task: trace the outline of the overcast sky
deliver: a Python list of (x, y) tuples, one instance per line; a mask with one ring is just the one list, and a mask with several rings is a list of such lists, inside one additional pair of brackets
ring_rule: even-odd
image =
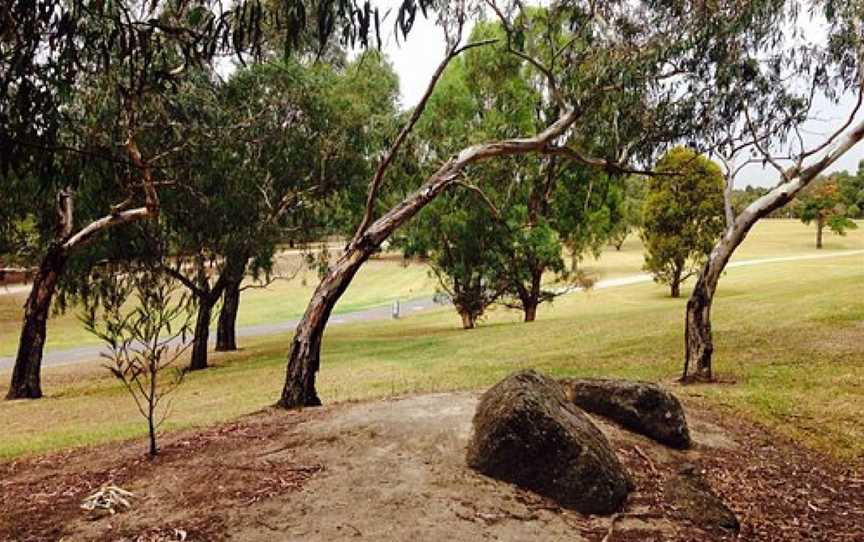
[[(391, 60), (400, 79), (402, 106), (409, 107), (415, 105), (422, 95), (434, 70), (444, 57), (445, 46), (443, 33), (432, 21), (424, 19), (418, 13), (418, 21), (406, 40), (398, 43), (392, 32), (392, 19), (382, 25), (388, 30), (382, 34), (384, 50)], [(851, 96), (836, 106), (825, 101), (814, 106), (814, 117), (821, 120), (811, 122), (806, 125), (806, 143), (817, 145), (829, 134), (841, 126), (854, 104), (854, 100)], [(736, 184), (743, 186), (747, 184), (762, 186), (770, 186), (776, 184), (779, 175), (770, 166), (764, 171), (758, 164), (747, 168), (737, 177)], [(864, 142), (850, 151), (828, 171), (842, 170), (857, 171), (859, 161), (864, 159)], [(378, 5), (395, 5), (397, 0), (391, 0)], [(864, 119), (864, 111), (858, 117)]]

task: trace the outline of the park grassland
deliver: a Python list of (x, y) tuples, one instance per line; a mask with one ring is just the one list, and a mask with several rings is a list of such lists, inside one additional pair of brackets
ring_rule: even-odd
[[(276, 270), (276, 276), (290, 276), (291, 280), (276, 279), (265, 289), (256, 288), (253, 282), (243, 294), (237, 322), (238, 327), (255, 325), (300, 318), (318, 281), (315, 271), (301, 267), (303, 258), (296, 254), (289, 257), (282, 256)], [(399, 272), (394, 272), (398, 264), (392, 258), (372, 260), (358, 273), (355, 284), (336, 307), (335, 314), (354, 311), (389, 303), (395, 296), (404, 299), (431, 295), (434, 291), (434, 283), (423, 265), (401, 266)], [(74, 307), (61, 314), (54, 314), (49, 321), (46, 349), (67, 349), (79, 346), (100, 344), (99, 340), (85, 330), (79, 320), (79, 311)], [(23, 315), (22, 308), (26, 298), (26, 292), (14, 295), (0, 296), (0, 356), (11, 356), (15, 354)]]
[[(857, 463), (864, 461), (864, 254), (833, 258), (782, 262), (730, 269), (722, 280), (714, 308), (715, 366), (724, 383), (678, 387), (674, 382), (681, 369), (684, 299), (670, 299), (665, 288), (648, 283), (565, 295), (540, 310), (537, 323), (522, 324), (514, 311), (494, 311), (477, 330), (459, 330), (457, 316), (446, 307), (402, 319), (330, 327), (325, 340), (318, 386), (325, 402), (374, 398), (418, 392), (484, 388), (517, 368), (531, 367), (559, 376), (608, 376), (656, 380), (674, 387), (679, 395), (714, 405), (725, 414), (753, 419), (804, 444)], [(46, 400), (0, 403), (0, 458), (144, 435), (145, 427), (124, 391), (94, 363), (48, 369), (45, 375)], [(243, 340), (242, 352), (212, 356), (216, 367), (190, 376), (177, 393), (165, 430), (212, 424), (269, 406), (277, 399), (284, 377), (285, 356), (291, 335), (279, 335)], [(834, 253), (864, 248), (864, 229), (843, 238), (830, 236), (823, 251), (812, 249), (812, 230), (792, 221), (767, 221), (757, 226), (738, 256), (738, 260)], [(585, 261), (585, 268), (604, 279), (638, 272), (641, 256), (637, 240), (630, 240), (621, 252), (609, 251), (599, 262)], [(380, 262), (379, 272), (406, 288), (398, 277), (407, 270), (397, 263)], [(421, 282), (427, 281), (423, 273), (410, 271)]]

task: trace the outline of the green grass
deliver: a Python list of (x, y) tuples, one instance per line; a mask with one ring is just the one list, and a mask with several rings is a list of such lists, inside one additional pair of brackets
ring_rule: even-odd
[[(494, 311), (478, 330), (460, 331), (456, 314), (445, 308), (397, 320), (330, 327), (326, 336), (319, 385), (325, 403), (416, 392), (486, 387), (517, 368), (532, 367), (557, 375), (615, 376), (671, 382), (680, 372), (684, 299), (669, 299), (664, 288), (651, 283), (567, 295), (541, 308), (537, 322), (523, 325), (514, 311)], [(828, 259), (777, 263), (730, 269), (722, 280), (714, 310), (715, 366), (727, 384), (676, 388), (681, 395), (694, 395), (761, 422), (808, 445), (856, 462), (864, 460), (864, 255)], [(98, 366), (79, 365), (45, 371), (46, 399), (33, 402), (0, 403), (0, 458), (143, 435), (145, 428), (125, 394)], [(259, 409), (275, 402), (283, 382), (285, 357), (291, 336), (280, 335), (245, 341), (243, 352), (213, 356), (217, 367), (190, 376), (177, 393), (168, 429), (211, 424)], [(812, 230), (794, 222), (769, 222), (759, 225), (745, 245), (739, 259), (811, 254)], [(428, 284), (425, 272), (381, 262), (379, 286), (374, 288), (387, 301), (387, 286), (417, 290), (409, 281)], [(631, 240), (620, 253), (609, 252), (606, 276), (634, 274), (641, 264), (637, 242)], [(824, 252), (864, 248), (864, 229), (843, 238), (830, 237)], [(402, 273), (415, 273), (414, 279), (406, 279)], [(280, 301), (267, 299), (264, 306)]]
[[(404, 299), (430, 295), (434, 292), (434, 281), (429, 277), (427, 267), (416, 262), (404, 266), (394, 258), (370, 260), (358, 273), (354, 281), (335, 309), (335, 314), (349, 312), (389, 303), (396, 297)], [(243, 326), (282, 321), (299, 318), (302, 314), (318, 280), (316, 272), (304, 269), (290, 280), (276, 280), (265, 289), (253, 288), (244, 291), (238, 317), (238, 325)], [(48, 325), (47, 349), (66, 349), (84, 345), (98, 345), (100, 341), (84, 330), (78, 319), (78, 310), (73, 308), (64, 314), (51, 316)], [(26, 293), (11, 295), (0, 295), (0, 356), (12, 356), (16, 351)], [(283, 258), (284, 273), (292, 275), (300, 266), (300, 257)]]

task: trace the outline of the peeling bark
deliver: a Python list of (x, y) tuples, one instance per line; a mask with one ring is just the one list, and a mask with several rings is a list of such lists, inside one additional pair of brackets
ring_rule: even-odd
[(790, 202), (821, 173), (864, 138), (864, 121), (857, 124), (835, 147), (812, 165), (805, 167), (799, 164), (783, 172), (783, 182), (751, 204), (731, 223), (722, 237), (715, 245), (702, 269), (687, 305), (685, 320), (685, 356), (682, 381), (694, 379), (710, 381), (713, 377), (712, 361), (713, 345), (710, 315), (714, 295), (721, 275), (736, 249), (744, 240), (757, 221)]
[(332, 310), (358, 270), (374, 251), (397, 229), (409, 220), (443, 191), (455, 183), (464, 168), (471, 164), (501, 156), (540, 152), (578, 119), (578, 113), (574, 110), (569, 110), (547, 129), (533, 137), (506, 140), (476, 145), (464, 149), (452, 157), (424, 182), (420, 189), (411, 194), (364, 230), (356, 235), (343, 254), (318, 286), (296, 330), (289, 355), (285, 386), (277, 406), (285, 408), (300, 408), (306, 406), (319, 406), (321, 402), (315, 387), (315, 378), (320, 365), (320, 352), (323, 333)]

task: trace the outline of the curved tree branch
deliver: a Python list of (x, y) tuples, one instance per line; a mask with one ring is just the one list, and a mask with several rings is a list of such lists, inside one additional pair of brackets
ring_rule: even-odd
[(409, 120), (400, 132), (382, 159), (369, 186), (364, 214), (351, 243), (356, 243), (368, 228), (374, 216), (374, 209), (379, 190), (387, 170), (404, 142), (413, 129), (425, 110), (427, 104), (432, 95), (437, 84), (450, 62), (463, 52), (473, 48), (484, 46), (496, 42), (495, 38), (460, 46), (453, 46), (435, 71), (420, 101), (415, 107)]

